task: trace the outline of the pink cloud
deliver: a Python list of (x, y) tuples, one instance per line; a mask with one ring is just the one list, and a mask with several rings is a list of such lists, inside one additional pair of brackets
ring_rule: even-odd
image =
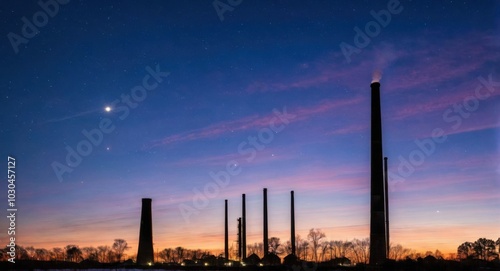
[[(326, 85), (345, 85), (356, 89), (360, 84), (359, 78), (367, 77), (367, 86), (370, 75), (377, 65), (390, 70), (390, 75), (383, 84), (384, 90), (388, 93), (396, 91), (414, 91), (416, 87), (437, 88), (442, 90), (435, 96), (421, 96), (409, 103), (402, 104), (390, 114), (396, 120), (443, 110), (454, 102), (460, 102), (472, 93), (478, 82), (476, 77), (469, 75), (488, 62), (500, 59), (500, 54), (493, 54), (490, 45), (491, 36), (487, 36), (476, 33), (468, 33), (466, 39), (462, 36), (451, 41), (440, 44), (427, 44), (423, 47), (428, 49), (413, 51), (402, 50), (391, 45), (384, 45), (380, 48), (362, 51), (367, 55), (351, 65), (338, 61), (342, 56), (337, 52), (333, 53), (326, 57), (298, 67), (302, 73), (297, 76), (284, 76), (270, 81), (260, 80), (250, 83), (246, 88), (248, 92), (286, 91), (296, 89), (304, 89)], [(249, 116), (241, 119), (217, 123), (206, 127), (172, 135), (153, 142), (152, 146), (160, 146), (175, 143), (215, 137), (225, 134), (252, 129), (257, 129), (268, 125), (274, 115), (270, 114), (266, 116)], [(312, 107), (290, 109), (291, 113), (299, 116), (294, 121), (307, 119), (311, 116), (323, 113), (342, 105), (354, 105), (363, 99), (361, 97), (347, 100), (325, 101)], [(451, 89), (445, 82), (456, 81), (466, 81)], [(406, 65), (394, 65), (402, 61), (410, 64)], [(436, 52), (434, 48), (442, 48)], [(410, 44), (406, 40), (403, 44)]]
[(328, 193), (334, 192), (337, 193), (360, 194), (365, 193), (369, 190), (369, 180), (367, 168), (360, 165), (333, 166), (329, 167), (319, 165), (302, 168), (290, 171), (289, 175), (274, 177), (270, 177), (257, 172), (249, 175), (245, 178), (252, 180), (257, 180), (253, 182), (242, 184), (238, 186), (238, 191), (254, 190), (257, 187), (267, 187), (275, 191), (283, 191), (291, 189), (307, 192), (311, 192), (324, 191)]
[[(277, 125), (285, 124), (278, 118), (276, 114), (270, 114), (265, 116), (250, 116), (235, 120), (231, 120), (210, 125), (206, 127), (172, 135), (160, 140), (153, 142), (150, 147), (169, 145), (174, 143), (191, 141), (200, 139), (215, 138), (221, 135), (243, 131), (268, 127), (274, 122)], [(286, 112), (294, 116), (293, 118), (289, 119), (289, 122), (303, 121), (341, 107), (354, 105), (359, 103), (363, 99), (358, 97), (340, 100), (325, 100), (315, 105), (307, 107), (299, 107), (291, 109), (287, 108)], [(283, 112), (283, 109), (278, 109), (278, 111)]]
[[(487, 185), (488, 176), (492, 173), (491, 172), (485, 171), (479, 174), (474, 172), (469, 173), (465, 170), (457, 169), (454, 165), (453, 167), (444, 165), (438, 163), (438, 164), (432, 166), (432, 169), (418, 168), (419, 173), (415, 173), (408, 178), (402, 183), (398, 183), (394, 185), (394, 192), (400, 191), (403, 192), (415, 192), (436, 191), (436, 189), (446, 189), (450, 187), (468, 186), (473, 187), (480, 188), (479, 184)], [(430, 176), (426, 176), (423, 172), (436, 171), (447, 172), (449, 173), (434, 174)], [(467, 166), (468, 170), (476, 164), (482, 163), (476, 159), (471, 163), (473, 164)], [(397, 182), (397, 180), (390, 179), (389, 182)], [(461, 163), (467, 165), (467, 161)], [(483, 167), (489, 168), (491, 167), (484, 166)], [(429, 161), (428, 164), (432, 164)]]
[[(406, 137), (409, 135), (415, 138), (426, 138), (432, 136), (432, 131), (436, 128), (442, 129), (445, 135), (451, 135), (497, 128), (500, 128), (500, 121), (496, 116), (491, 114), (491, 106), (487, 105), (480, 105), (478, 110), (471, 112), (469, 118), (464, 118), (460, 117), (460, 124), (456, 127), (457, 122), (455, 120), (446, 122), (443, 116), (446, 111), (453, 110), (453, 104), (462, 102), (464, 96), (457, 95), (457, 102), (453, 102), (454, 97), (450, 97), (448, 102), (439, 104), (439, 102), (432, 102), (436, 107), (421, 105), (411, 105), (406, 108), (395, 110), (398, 112), (387, 114), (392, 117), (388, 120), (391, 122), (388, 126), (392, 129), (398, 125), (399, 121), (410, 121), (412, 125), (407, 125), (407, 129), (403, 131), (399, 130), (393, 134), (399, 137)], [(453, 111), (447, 115), (456, 118), (461, 116)], [(424, 121), (423, 114), (428, 114), (427, 118), (433, 121)], [(447, 100), (444, 97), (439, 100)]]
[[(342, 55), (336, 51), (320, 59), (296, 67), (299, 75), (281, 75), (282, 78), (262, 79), (249, 83), (245, 90), (250, 93), (286, 91), (331, 85), (343, 85), (355, 88), (359, 86), (360, 78), (365, 78), (366, 84), (370, 82), (372, 72), (376, 69), (389, 72), (388, 77), (382, 77), (383, 82), (387, 87), (387, 91), (401, 90), (406, 91), (420, 87), (431, 88), (435, 85), (463, 78), (478, 70), (486, 63), (500, 59), (500, 55), (492, 45), (493, 36), (482, 33), (468, 33), (449, 41), (439, 44), (422, 44), (418, 47), (426, 48), (412, 51), (406, 49), (412, 47), (414, 39), (403, 39), (399, 46), (384, 43), (370, 50), (366, 49), (362, 52), (364, 57), (357, 58), (351, 65), (344, 63)], [(402, 62), (407, 63), (406, 65), (395, 65)]]
[(478, 131), (495, 128), (500, 128), (500, 120), (494, 118), (496, 117), (493, 116), (487, 116), (483, 118), (479, 117), (472, 122), (465, 125), (460, 126), (459, 128), (455, 130), (451, 130), (450, 132), (446, 133), (446, 135), (450, 135), (463, 133), (470, 132)]
[(363, 74), (367, 76), (367, 85), (371, 79), (370, 75), (372, 68), (371, 69), (372, 64), (366, 60), (357, 65), (346, 65), (338, 61), (339, 55), (337, 54), (333, 54), (323, 59), (307, 64), (311, 67), (306, 71), (301, 70), (302, 74), (297, 76), (282, 75), (285, 79), (277, 78), (268, 81), (260, 80), (252, 82), (245, 88), (247, 92), (251, 93), (264, 92), (269, 92), (286, 91), (300, 89), (305, 89), (313, 87), (317, 87), (327, 85), (336, 85), (340, 83), (348, 85), (355, 80), (352, 79), (360, 78)]
[(236, 147), (234, 151), (235, 152), (218, 155), (215, 155), (203, 157), (189, 158), (177, 161), (169, 165), (176, 166), (191, 166), (195, 165), (202, 166), (224, 166), (223, 169), (229, 161), (236, 160), (239, 164), (239, 166), (262, 164), (266, 164), (270, 162), (277, 161), (283, 161), (293, 159), (297, 157), (297, 153), (290, 149), (272, 148), (267, 147), (264, 149), (258, 151), (256, 157), (252, 161), (248, 162), (246, 161), (247, 156), (243, 156), (242, 154), (238, 153)]
[(491, 44), (493, 36), (482, 33), (469, 33), (445, 42), (441, 44), (421, 44), (422, 49), (410, 52), (399, 61), (404, 61), (409, 64), (402, 66), (397, 69), (392, 71), (392, 78), (398, 78), (390, 81), (390, 90), (405, 89), (415, 89), (416, 87), (423, 86), (428, 89), (440, 83), (459, 80), (475, 79), (475, 76), (469, 76), (488, 62), (500, 60), (500, 55)]
[(491, 169), (491, 167), (500, 163), (500, 157), (493, 151), (490, 153), (483, 152), (481, 155), (471, 155), (460, 158), (457, 154), (452, 152), (453, 151), (449, 151), (444, 155), (458, 157), (452, 160), (446, 159), (441, 159), (437, 161), (434, 160), (419, 167), (427, 171), (434, 170), (441, 171), (446, 168), (448, 169), (465, 171), (474, 169), (475, 170)]
[(357, 96), (353, 98), (333, 100), (325, 100), (316, 105), (308, 107), (300, 107), (296, 109), (292, 112), (297, 116), (297, 120), (305, 120), (310, 118), (314, 116), (320, 115), (324, 113), (329, 112), (335, 109), (347, 106), (352, 106), (361, 103), (365, 98)]
[(337, 128), (337, 129), (327, 132), (326, 131), (326, 135), (340, 135), (351, 134), (366, 131), (369, 129), (368, 124), (362, 125), (364, 124), (355, 124), (347, 126)]
[[(481, 83), (477, 76), (472, 77), (468, 77), (466, 81), (453, 86), (452, 88), (448, 86), (442, 87), (437, 87), (440, 92), (423, 92), (419, 95), (412, 95), (412, 100), (401, 105), (390, 114), (395, 119), (403, 119), (412, 116), (436, 111), (440, 111), (444, 112), (444, 110), (450, 107), (454, 104), (463, 104), (465, 99), (469, 97), (476, 97), (476, 88), (482, 87), (480, 95), (484, 95), (488, 92), (490, 96), (483, 100), (479, 100), (480, 104), (493, 99), (498, 96), (500, 96), (500, 92), (495, 91), (491, 93), (487, 91), (485, 87)], [(488, 81), (489, 74), (486, 74), (479, 76)], [(493, 75), (491, 80), (498, 82), (499, 80)]]

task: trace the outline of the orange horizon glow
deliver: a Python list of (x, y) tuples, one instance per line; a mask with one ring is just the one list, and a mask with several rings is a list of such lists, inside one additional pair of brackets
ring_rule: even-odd
[[(475, 232), (466, 226), (446, 226), (441, 227), (429, 226), (407, 228), (398, 228), (391, 230), (391, 245), (399, 244), (418, 253), (441, 251), (445, 255), (456, 253), (457, 247), (464, 242), (468, 241), (473, 242), (482, 237), (496, 240), (495, 234), (488, 225), (483, 228), (485, 234), (477, 237)], [(115, 238), (127, 240), (129, 247), (126, 254), (130, 256), (136, 254), (138, 245), (138, 226), (126, 230), (120, 228), (112, 237), (107, 233), (95, 234), (91, 233), (81, 234), (65, 241), (50, 241), (40, 237), (38, 242), (24, 242), (23, 239), (37, 239), (26, 234), (18, 244), (24, 247), (31, 246), (38, 248), (52, 249), (58, 247), (63, 248), (67, 245), (76, 245), (81, 248), (86, 247), (111, 246)], [(155, 229), (158, 225), (153, 225), (153, 246), (155, 252), (168, 248), (182, 247), (188, 249), (199, 249), (212, 252), (217, 255), (224, 252), (223, 231), (208, 237), (201, 232), (189, 234), (175, 231), (167, 234), (167, 230)], [(325, 241), (339, 240), (348, 241), (355, 239), (363, 239), (369, 237), (369, 225), (348, 226), (328, 227), (319, 228), (326, 234)], [(251, 225), (247, 231), (247, 246), (256, 243), (262, 243), (262, 237), (259, 225)], [(270, 229), (269, 237), (279, 237), (282, 244), (289, 240), (289, 230), (278, 231)], [(236, 246), (236, 230), (230, 227), (229, 231), (230, 235), (229, 246)], [(296, 233), (303, 239), (307, 239), (308, 229), (297, 229)], [(440, 246), (434, 246), (438, 237)], [(190, 225), (186, 230), (195, 228)], [(456, 236), (463, 236), (457, 240)], [(168, 239), (168, 241), (158, 241)]]

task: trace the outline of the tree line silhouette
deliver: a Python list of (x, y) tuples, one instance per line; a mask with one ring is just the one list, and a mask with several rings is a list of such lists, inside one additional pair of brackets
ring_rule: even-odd
[(460, 245), (457, 249), (457, 255), (459, 259), (476, 259), (488, 261), (497, 260), (499, 259), (500, 251), (500, 237), (496, 241), (489, 239), (484, 238), (480, 238), (474, 242), (465, 242)]
[[(85, 247), (81, 248), (77, 245), (71, 244), (64, 247), (65, 248), (55, 247), (50, 250), (43, 248), (35, 248), (32, 246), (23, 247), (23, 246), (16, 245), (16, 260), (56, 261), (80, 262), (85, 260), (105, 263), (120, 262), (124, 259), (125, 251), (130, 248), (125, 240), (121, 239), (115, 239), (113, 244), (111, 246)], [(9, 257), (7, 254), (8, 248), (0, 250), (1, 260), (6, 261)]]
[[(312, 228), (305, 239), (298, 235), (296, 237), (296, 256), (301, 260), (315, 262), (337, 262), (342, 259), (341, 263), (368, 264), (370, 242), (369, 238), (346, 240), (328, 240), (325, 233), (319, 229)], [(81, 248), (77, 245), (70, 244), (62, 248), (54, 248), (50, 249), (16, 246), (16, 259), (20, 260), (80, 262), (85, 261), (104, 263), (119, 263), (126, 260), (132, 264), (135, 260), (136, 255), (127, 255), (126, 251), (130, 248), (125, 240), (116, 238), (111, 246), (85, 247)], [(500, 237), (496, 241), (485, 238), (480, 238), (474, 242), (465, 242), (458, 246), (456, 253), (444, 254), (438, 250), (422, 253), (412, 249), (406, 248), (399, 244), (391, 244), (389, 251), (389, 259), (396, 261), (417, 261), (423, 259), (463, 261), (468, 260), (499, 261), (500, 249)], [(155, 262), (162, 263), (176, 264), (180, 265), (187, 262), (202, 261), (208, 263), (213, 263), (222, 258), (224, 253), (218, 251), (214, 253), (207, 250), (197, 249), (189, 249), (180, 246), (173, 248), (166, 248), (155, 251)], [(292, 252), (290, 240), (282, 243), (279, 237), (269, 237), (269, 253), (279, 256), (283, 258)], [(261, 259), (264, 255), (262, 242), (247, 245), (248, 256), (254, 254)], [(230, 260), (240, 260), (234, 245), (230, 249)], [(0, 249), (0, 256), (3, 261), (8, 261), (8, 248)]]

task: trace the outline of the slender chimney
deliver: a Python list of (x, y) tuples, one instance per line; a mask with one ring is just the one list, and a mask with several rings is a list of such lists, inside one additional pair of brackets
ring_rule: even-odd
[(268, 222), (267, 203), (267, 188), (264, 188), (263, 193), (263, 213), (264, 217), (263, 221), (263, 235), (264, 257), (266, 257), (267, 256), (269, 251), (268, 238)]
[(245, 194), (242, 194), (242, 260), (245, 261), (246, 259), (246, 198)]
[(296, 255), (295, 236), (295, 220), (294, 201), (294, 192), (292, 189), (291, 194), (291, 240), (291, 247), (292, 251), (291, 253), (292, 255)]
[(237, 219), (238, 223), (238, 253), (238, 257), (241, 261), (242, 257), (242, 242), (241, 228), (242, 230), (241, 223), (241, 217)]
[(229, 260), (229, 248), (228, 241), (229, 243), (228, 236), (228, 201), (226, 198), (225, 203), (225, 237), (224, 241), (225, 253), (225, 259), (228, 260)]
[(140, 227), (139, 243), (137, 257), (137, 263), (141, 265), (148, 265), (154, 263), (154, 257), (152, 235), (152, 216), (151, 207), (152, 199), (148, 198), (143, 198), (142, 201), (141, 222)]
[(386, 259), (386, 248), (385, 209), (384, 188), (383, 165), (382, 140), (381, 108), (380, 103), (380, 83), (376, 82), (371, 84), (371, 195), (370, 228), (370, 265), (381, 265)]
[(390, 247), (390, 238), (389, 217), (389, 204), (388, 183), (388, 158), (384, 156), (384, 177), (385, 197), (385, 209), (386, 235), (386, 244), (387, 248), (386, 252), (387, 257), (389, 257)]

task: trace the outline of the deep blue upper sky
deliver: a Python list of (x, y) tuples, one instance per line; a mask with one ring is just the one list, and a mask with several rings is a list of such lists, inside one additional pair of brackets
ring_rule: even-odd
[[(153, 197), (158, 246), (219, 247), (222, 219), (203, 223), (205, 218), (221, 215), (223, 199), (231, 199), (233, 221), (238, 216), (240, 193), (248, 193), (250, 213), (256, 212), (249, 233), (257, 242), (260, 238), (259, 206), (261, 189), (268, 186), (276, 201), (275, 209), (274, 234), (286, 240), (287, 192), (295, 188), (299, 202), (298, 229), (304, 232), (313, 227), (325, 228), (330, 239), (362, 238), (368, 236), (369, 146), (369, 87), (373, 71), (382, 70), (382, 107), (384, 123), (384, 151), (390, 160), (390, 171), (400, 175), (401, 157), (407, 160), (418, 147), (414, 140), (429, 140), (435, 128), (442, 129), (448, 137), (402, 181), (394, 177), (392, 189), (394, 242), (418, 249), (453, 249), (464, 241), (472, 241), (480, 237), (496, 238), (499, 213), (499, 86), (465, 115), (455, 112), (454, 104), (464, 104), (481, 82), (478, 77), (499, 81), (500, 5), (495, 1), (400, 1), (401, 13), (391, 15), (389, 23), (348, 61), (341, 51), (340, 43), (354, 45), (355, 27), (362, 29), (374, 19), (370, 12), (385, 10), (391, 1), (353, 1), (346, 3), (331, 1), (243, 1), (221, 19), (211, 1), (149, 1), (140, 4), (133, 2), (74, 1), (59, 5), (59, 11), (15, 52), (8, 34), (22, 35), (23, 16), (33, 23), (33, 15), (43, 10), (36, 2), (5, 2), (0, 5), (1, 28), (4, 38), (0, 44), (2, 75), (0, 82), (2, 105), (0, 134), (1, 154), (15, 156), (18, 162), (18, 195), (20, 214), (21, 244), (49, 247), (73, 243), (99, 245), (124, 236), (132, 245), (136, 244), (140, 197)], [(196, 191), (211, 182), (210, 172), (225, 170), (227, 162), (235, 160), (242, 171), (188, 222), (184, 222), (180, 206), (191, 204)], [(66, 165), (67, 146), (74, 149), (86, 138), (81, 131), (97, 129), (102, 119), (109, 119), (114, 127), (78, 166), (58, 179), (53, 167), (54, 161)], [(238, 146), (268, 126), (276, 111), (285, 109), (295, 117), (249, 162), (247, 152), (238, 151)], [(117, 106), (107, 113), (104, 108), (142, 83), (148, 67), (170, 73), (124, 116)], [(182, 232), (190, 229), (195, 240), (205, 239), (194, 245)], [(37, 233), (36, 225), (46, 233)]]

